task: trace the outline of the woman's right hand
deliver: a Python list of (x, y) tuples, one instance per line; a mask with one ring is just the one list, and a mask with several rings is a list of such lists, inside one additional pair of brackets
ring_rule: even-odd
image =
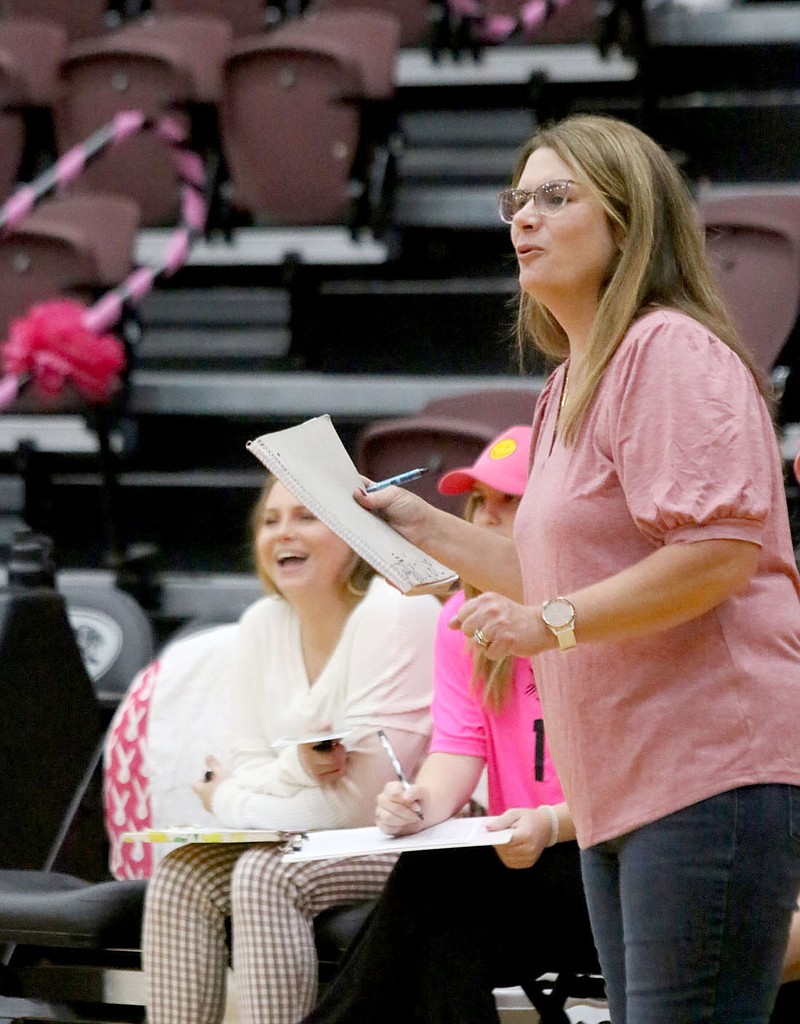
[(373, 482), (364, 477), (365, 488), (354, 492), (355, 499), (362, 507), (375, 512), (394, 529), (412, 543), (424, 550), (426, 538), (430, 529), (430, 515), (436, 510), (422, 498), (401, 487), (393, 486), (368, 494), (366, 488)]
[(386, 834), (395, 836), (413, 834), (425, 827), (426, 823), (419, 816), (413, 808), (422, 806), (425, 793), (424, 787), (412, 785), (406, 789), (398, 780), (388, 783), (376, 799), (376, 826)]

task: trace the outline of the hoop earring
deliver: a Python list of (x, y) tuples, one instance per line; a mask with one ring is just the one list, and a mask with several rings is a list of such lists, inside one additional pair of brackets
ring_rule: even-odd
[(368, 587), (359, 588), (353, 583), (352, 578), (348, 577), (345, 584), (348, 592), (353, 596), (360, 598), (365, 597)]

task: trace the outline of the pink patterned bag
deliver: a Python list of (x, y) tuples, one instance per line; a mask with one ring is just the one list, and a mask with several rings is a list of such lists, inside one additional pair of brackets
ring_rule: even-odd
[(109, 867), (113, 876), (120, 879), (148, 879), (157, 862), (171, 849), (171, 845), (121, 841), (123, 833), (145, 829), (187, 825), (215, 826), (220, 823), (206, 811), (190, 785), (203, 774), (205, 756), (212, 753), (224, 763), (230, 762), (228, 677), (236, 623), (211, 627), (175, 640), (166, 646), (160, 657), (140, 671), (134, 678), (111, 723), (105, 743), (103, 787), (105, 822), (110, 845)]

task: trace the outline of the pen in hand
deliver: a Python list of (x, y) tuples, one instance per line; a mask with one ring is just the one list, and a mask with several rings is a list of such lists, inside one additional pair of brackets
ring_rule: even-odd
[[(378, 729), (378, 736), (391, 762), (398, 779), (406, 790), (410, 789), (410, 784), (396, 755), (383, 729)], [(424, 816), (418, 801), (411, 807), (420, 820), (424, 820)]]
[(366, 488), (366, 493), (372, 493), (393, 485), (399, 485), (410, 482), (417, 479), (429, 471), (427, 467), (418, 467), (374, 483), (370, 485)]

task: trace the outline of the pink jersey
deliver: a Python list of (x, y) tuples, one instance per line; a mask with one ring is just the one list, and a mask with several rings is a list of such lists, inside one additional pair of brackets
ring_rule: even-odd
[(534, 684), (530, 663), (525, 659), (517, 659), (509, 698), (499, 715), (487, 711), (471, 684), (472, 670), (471, 645), (460, 631), (450, 629), (447, 624), (464, 602), (464, 593), (457, 593), (442, 608), (437, 631), (434, 662), (433, 735), (429, 751), (481, 757), (487, 765), (488, 813), (495, 816), (510, 808), (562, 803), (563, 794), (551, 760), (544, 735), (541, 706)]
[(661, 310), (644, 315), (630, 330), (607, 367), (573, 447), (553, 438), (565, 366), (559, 367), (548, 381), (535, 412), (529, 485), (516, 518), (515, 537), (523, 572), (526, 601), (532, 604), (594, 584), (643, 559), (662, 545), (720, 538), (745, 540), (761, 546), (758, 567), (747, 589), (697, 619), (649, 637), (617, 643), (580, 644), (580, 618), (576, 623), (577, 647), (569, 652), (549, 651), (533, 659), (551, 746), (582, 847), (616, 836), (700, 800), (738, 786), (764, 782), (800, 784), (800, 587), (789, 530), (781, 460), (769, 414), (746, 368), (729, 348), (685, 314)]

